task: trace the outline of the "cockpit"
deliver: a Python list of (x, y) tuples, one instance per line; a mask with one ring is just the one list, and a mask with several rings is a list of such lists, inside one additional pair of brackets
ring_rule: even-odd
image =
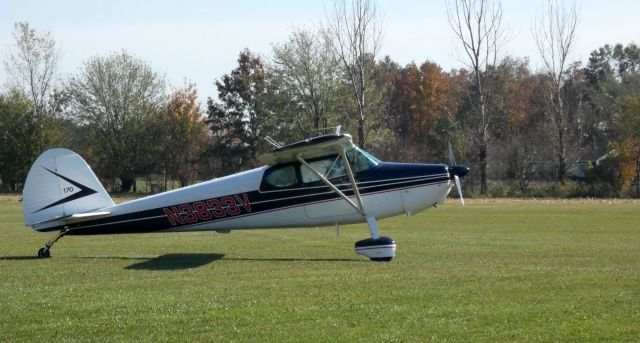
[[(320, 177), (305, 166), (297, 162), (291, 162), (272, 166), (266, 170), (263, 177), (260, 188), (262, 190), (273, 190), (287, 188), (292, 188), (304, 185), (311, 186), (317, 184), (322, 184)], [(325, 178), (329, 180), (342, 178), (347, 176), (346, 167), (339, 153), (327, 156), (311, 159), (307, 161), (309, 165)], [(381, 161), (358, 147), (354, 147), (345, 153), (354, 174), (373, 168), (379, 165)]]

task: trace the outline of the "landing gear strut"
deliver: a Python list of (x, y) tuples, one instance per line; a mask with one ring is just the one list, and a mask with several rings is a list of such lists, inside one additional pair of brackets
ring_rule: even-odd
[(38, 250), (37, 256), (40, 258), (48, 258), (52, 255), (50, 255), (50, 250), (54, 244), (56, 242), (64, 236), (69, 230), (68, 228), (64, 228), (51, 240), (46, 243), (44, 247)]

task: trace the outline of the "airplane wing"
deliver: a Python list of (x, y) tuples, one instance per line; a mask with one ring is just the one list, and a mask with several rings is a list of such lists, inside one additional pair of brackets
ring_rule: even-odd
[(260, 156), (258, 159), (261, 163), (268, 165), (297, 161), (299, 157), (306, 160), (328, 155), (335, 153), (338, 154), (355, 147), (351, 136), (347, 134), (341, 134), (337, 135), (328, 135), (311, 138), (284, 146), (273, 150)]

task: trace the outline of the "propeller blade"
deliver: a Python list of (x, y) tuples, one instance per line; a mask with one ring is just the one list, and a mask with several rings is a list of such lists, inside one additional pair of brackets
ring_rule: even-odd
[(464, 206), (464, 202), (460, 179), (458, 176), (459, 175), (454, 175), (454, 178), (458, 194), (459, 194), (462, 205), (463, 206)]
[(460, 179), (460, 176), (465, 176), (469, 172), (469, 168), (465, 166), (458, 166), (456, 163), (451, 144), (452, 143), (448, 142), (448, 146), (449, 164), (450, 175), (453, 175), (455, 182), (456, 188), (460, 198), (463, 207), (464, 205), (464, 201), (463, 196)]

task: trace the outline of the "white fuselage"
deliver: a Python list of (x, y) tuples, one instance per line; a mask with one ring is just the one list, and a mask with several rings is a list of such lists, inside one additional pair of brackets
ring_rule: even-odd
[[(171, 223), (158, 231), (191, 231), (291, 227), (313, 227), (327, 225), (366, 222), (366, 218), (347, 203), (344, 199), (337, 197), (327, 199), (333, 192), (323, 185), (312, 187), (291, 188), (284, 190), (260, 190), (260, 184), (267, 166), (171, 191), (134, 200), (102, 209), (112, 214), (107, 219), (84, 223), (70, 232), (80, 234), (139, 232), (135, 228), (147, 223)], [(381, 218), (406, 213), (410, 215), (444, 202), (451, 188), (451, 182), (442, 175), (425, 175), (385, 180), (386, 190), (376, 190), (381, 180), (358, 182), (366, 215)], [(118, 230), (112, 232), (111, 228), (121, 228), (132, 226), (132, 230)], [(438, 177), (439, 181), (426, 184), (419, 183)], [(335, 185), (348, 190), (349, 183)], [(312, 196), (298, 192), (313, 192)], [(140, 231), (157, 231), (152, 229)]]

